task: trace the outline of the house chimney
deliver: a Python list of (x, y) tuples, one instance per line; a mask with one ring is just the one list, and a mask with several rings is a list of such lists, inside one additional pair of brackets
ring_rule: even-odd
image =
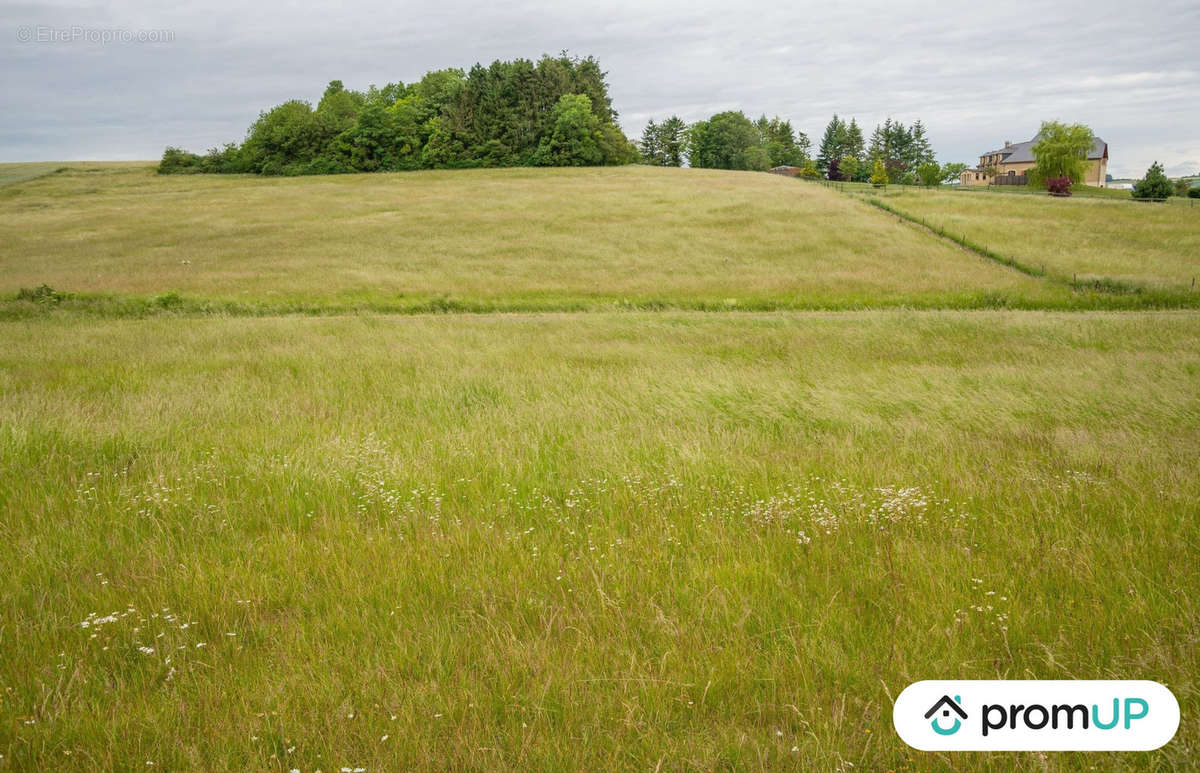
[(1011, 147), (1011, 141), (1006, 140), (1004, 143), (1004, 147), (1007, 148)]

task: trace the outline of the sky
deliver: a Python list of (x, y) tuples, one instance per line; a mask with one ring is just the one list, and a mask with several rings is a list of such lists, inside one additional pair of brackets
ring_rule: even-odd
[(606, 71), (620, 126), (635, 139), (647, 121), (675, 114), (690, 122), (727, 109), (787, 118), (816, 143), (832, 114), (857, 120), (867, 134), (888, 115), (906, 124), (921, 118), (940, 160), (969, 162), (1005, 142), (1031, 139), (1043, 119), (1085, 123), (1110, 146), (1110, 174), (1139, 177), (1157, 159), (1171, 176), (1200, 172), (1200, 8), (1198, 0), (974, 3), (964, 2), (732, 2), (627, 0), (597, 2), (348, 0), (344, 2), (265, 0), (170, 4), (155, 0), (40, 1), (36, 3), (0, 2), (0, 161), (157, 159), (168, 144), (199, 151), (241, 138), (260, 111), (295, 97), (317, 102), (328, 81), (339, 78), (350, 88), (418, 79), (427, 70), (565, 51), (596, 57)]

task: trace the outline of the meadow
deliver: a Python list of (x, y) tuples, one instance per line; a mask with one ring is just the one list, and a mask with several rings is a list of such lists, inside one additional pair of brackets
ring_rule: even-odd
[(885, 201), (889, 205), (934, 227), (965, 237), (1060, 281), (1112, 280), (1130, 287), (1161, 291), (1189, 293), (1197, 289), (1193, 280), (1200, 278), (1200, 209), (1081, 196), (1053, 200), (1050, 196), (1012, 195), (907, 188), (868, 192), (859, 188), (858, 193)]
[(51, 174), (57, 170), (66, 168), (68, 165), (55, 162), (27, 162), (23, 163), (0, 163), (0, 187), (26, 182), (33, 179)]
[[(770, 175), (635, 169), (470, 171), (293, 179), (154, 177), (141, 166), (83, 167), (0, 190), (5, 315), (0, 321), (0, 770), (337, 770), (459, 769), (1142, 770), (1188, 768), (1200, 750), (1198, 500), (1200, 496), (1200, 314), (1193, 310), (1052, 311), (1090, 295), (982, 258), (846, 194)], [(891, 701), (911, 681), (939, 678), (1155, 679), (1172, 688), (1184, 716), (1175, 740), (1153, 753), (933, 754), (908, 749), (891, 729)], [(399, 284), (505, 306), (532, 297), (581, 308), (533, 313), (390, 314), (382, 300)], [(170, 303), (124, 316), (79, 300), (173, 294), (219, 305), (243, 293), (261, 307)], [(724, 295), (777, 302), (776, 311), (688, 310)], [(1031, 310), (956, 307), (978, 293), (1011, 293)], [(787, 311), (788, 294), (820, 294), (840, 311)], [(387, 229), (372, 217), (404, 202), (422, 214)], [(18, 289), (43, 284), (81, 297), (15, 300)], [(657, 198), (673, 202), (631, 227), (619, 221)], [(616, 301), (643, 292), (663, 307), (633, 311)], [(205, 244), (222, 258), (195, 276), (175, 271), (207, 260)], [(305, 298), (305, 313), (279, 313), (277, 297)], [(866, 250), (846, 234), (864, 227)], [(796, 234), (767, 217), (790, 217)]]
[(59, 292), (149, 299), (171, 291), (182, 299), (287, 310), (364, 308), (395, 311), (436, 306), (492, 310), (563, 310), (641, 307), (848, 308), (879, 306), (1070, 305), (1076, 301), (1068, 290), (1031, 279), (895, 224), (894, 219), (829, 190), (762, 174), (638, 167), (585, 169), (510, 169), (262, 179), (248, 176), (158, 176), (150, 166), (78, 167), (0, 192), (0, 294), (46, 285)]

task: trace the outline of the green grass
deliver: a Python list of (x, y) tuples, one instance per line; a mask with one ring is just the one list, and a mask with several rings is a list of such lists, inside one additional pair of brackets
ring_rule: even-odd
[[(0, 327), (0, 527), (1, 767), (18, 768), (302, 769), (723, 767), (875, 770), (938, 767), (1185, 767), (1197, 752), (1197, 521), (1200, 388), (1200, 319), (1197, 314), (879, 313), (748, 315), (637, 314), (9, 322)], [(1147, 678), (1169, 684), (1184, 710), (1179, 737), (1158, 753), (1122, 755), (924, 755), (906, 748), (891, 731), (890, 702), (907, 683), (921, 678)]]
[[(82, 164), (0, 190), (0, 473), (0, 769), (402, 770), (407, 769), (1180, 769), (1199, 754), (1196, 632), (1199, 628), (1200, 312), (1047, 310), (1195, 305), (1170, 277), (1163, 241), (1195, 245), (1186, 210), (952, 193), (872, 193), (900, 211), (924, 205), (968, 227), (962, 246), (842, 192), (769, 175), (661, 169), (493, 170), (308, 178), (158, 177), (147, 164)], [(1151, 754), (923, 754), (904, 746), (891, 728), (891, 701), (907, 683), (928, 678), (1116, 678), (1161, 680), (1178, 696), (1184, 719), (1175, 741)], [(1025, 256), (1112, 219), (1095, 250), (1061, 246), (1045, 277)], [(1098, 289), (1072, 288), (1062, 277), (1091, 260), (1105, 280)], [(994, 217), (1026, 236), (982, 245)]]
[(0, 294), (47, 285), (57, 291), (101, 299), (102, 306), (139, 305), (171, 292), (196, 307), (208, 303), (228, 308), (424, 310), (437, 303), (453, 308), (519, 310), (642, 308), (801, 308), (1039, 306), (1072, 306), (1079, 301), (1069, 291), (1004, 269), (905, 227), (834, 192), (770, 175), (656, 168), (482, 170), (274, 179), (234, 176), (157, 176), (151, 167), (81, 168), (0, 191)]
[(1153, 291), (1177, 293), (1186, 299), (1200, 297), (1200, 290), (1193, 292), (1192, 279), (1200, 276), (1200, 210), (1111, 202), (1100, 199), (978, 195), (947, 191), (906, 190), (871, 192), (890, 206), (934, 228), (967, 239), (1062, 282), (1110, 281)]
[(58, 170), (63, 169), (67, 166), (58, 162), (28, 162), (24, 163), (0, 163), (0, 187), (11, 185), (28, 181), (55, 173)]

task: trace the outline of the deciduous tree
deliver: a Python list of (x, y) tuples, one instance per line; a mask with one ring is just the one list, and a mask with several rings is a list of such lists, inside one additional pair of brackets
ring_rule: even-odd
[(1044, 121), (1031, 149), (1036, 165), (1027, 173), (1030, 186), (1044, 186), (1047, 179), (1066, 177), (1077, 183), (1083, 181), (1087, 166), (1087, 154), (1094, 142), (1094, 136), (1090, 128), (1081, 124), (1066, 124), (1055, 121)]

